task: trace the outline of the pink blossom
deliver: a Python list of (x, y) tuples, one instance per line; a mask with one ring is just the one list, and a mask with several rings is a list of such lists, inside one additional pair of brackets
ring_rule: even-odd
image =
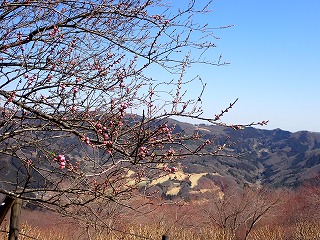
[(172, 167), (171, 169), (171, 173), (172, 171), (173, 173), (177, 171), (178, 169), (176, 167)]
[(113, 142), (109, 140), (110, 141), (104, 141), (104, 144), (108, 147), (112, 147)]
[(63, 155), (58, 155), (58, 159), (60, 162), (64, 162), (65, 160), (65, 156)]
[(144, 159), (148, 153), (148, 149), (145, 147), (140, 147), (139, 150), (138, 155), (140, 159)]
[(55, 36), (59, 31), (59, 30), (55, 25), (53, 29), (49, 34), (49, 35), (51, 38)]
[(122, 109), (125, 109), (129, 106), (125, 103), (121, 105)]
[(59, 161), (60, 163), (60, 168), (61, 170), (65, 168), (66, 164), (66, 160), (64, 155), (58, 155), (58, 158), (53, 159), (56, 161)]
[(53, 76), (52, 75), (48, 75), (46, 81), (49, 82), (52, 80)]
[(172, 148), (170, 148), (167, 153), (168, 156), (173, 156), (175, 152)]
[(167, 166), (164, 166), (163, 170), (167, 172), (171, 173), (172, 170), (170, 170), (172, 169)]

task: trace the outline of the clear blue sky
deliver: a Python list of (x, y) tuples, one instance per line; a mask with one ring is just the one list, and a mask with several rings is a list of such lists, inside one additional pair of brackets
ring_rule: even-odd
[(271, 120), (266, 129), (280, 128), (286, 130), (293, 131), (306, 130), (320, 132), (320, 0), (219, 0), (215, 0), (210, 8), (214, 11), (204, 17), (199, 16), (200, 21), (206, 21), (212, 26), (221, 26), (235, 24), (232, 28), (217, 31), (216, 35), (221, 39), (216, 41), (217, 47), (216, 51), (217, 55), (222, 54), (224, 60), (230, 62), (231, 65), (221, 67), (207, 68), (202, 66), (191, 68), (193, 74), (199, 73), (204, 81), (208, 83), (207, 89), (203, 96), (205, 115), (209, 116), (218, 112), (235, 99), (239, 98), (237, 105), (224, 119), (227, 123), (248, 123), (254, 121)]

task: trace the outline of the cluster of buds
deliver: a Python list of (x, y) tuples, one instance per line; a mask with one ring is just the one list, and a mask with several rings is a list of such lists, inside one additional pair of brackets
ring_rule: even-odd
[(80, 77), (76, 77), (76, 81), (75, 79), (76, 83), (78, 83), (82, 80), (81, 79)]
[(33, 161), (30, 159), (29, 158), (26, 162), (27, 166), (28, 166), (32, 165)]
[(173, 156), (175, 152), (171, 147), (167, 152), (167, 157)]
[(169, 168), (168, 166), (164, 166), (163, 170), (169, 173), (174, 173), (178, 171), (179, 170), (175, 167), (173, 167)]
[(97, 133), (102, 134), (103, 134), (105, 141), (108, 137), (105, 137), (106, 136), (104, 135), (109, 136), (105, 133), (107, 129), (108, 128), (104, 126), (100, 123), (97, 123), (95, 127), (97, 132)]
[(73, 50), (74, 49), (76, 40), (74, 38), (69, 45), (68, 47), (68, 51), (66, 51), (70, 54)]
[(61, 170), (65, 168), (66, 166), (66, 160), (64, 155), (58, 155), (58, 158), (53, 159), (58, 162), (60, 164), (60, 168)]
[(140, 147), (139, 150), (138, 155), (141, 160), (145, 158), (148, 153), (148, 149), (145, 147)]
[(162, 18), (162, 16), (161, 16), (157, 14), (155, 15), (149, 16), (152, 18), (156, 20), (161, 20)]
[(161, 126), (160, 130), (162, 134), (163, 133), (166, 134), (169, 141), (173, 142), (172, 136), (171, 134), (172, 130), (169, 128), (168, 128), (167, 124), (163, 124), (165, 125)]
[(65, 84), (61, 83), (60, 86), (62, 92), (66, 87)]
[(122, 74), (119, 75), (119, 79), (120, 85), (119, 83), (120, 88), (124, 88), (126, 86), (124, 82), (124, 77), (126, 77)]
[(123, 122), (119, 121), (118, 124), (117, 124), (119, 128), (123, 127)]
[(120, 112), (122, 117), (125, 115), (125, 111), (128, 107), (129, 106), (125, 103), (121, 105), (119, 109)]
[(168, 128), (167, 124), (163, 124), (160, 129), (161, 133), (168, 133), (166, 134), (170, 133), (170, 129)]
[(23, 40), (21, 32), (19, 31), (17, 35), (17, 39), (21, 42)]
[(266, 121), (262, 121), (257, 123), (257, 124), (262, 126), (267, 125), (269, 121), (268, 120)]
[(46, 82), (51, 82), (51, 81), (53, 78), (53, 76), (49, 74), (46, 79)]
[(12, 102), (15, 96), (16, 92), (17, 91), (12, 91), (11, 93), (10, 91), (10, 96), (7, 101), (8, 103)]
[(211, 140), (207, 139), (207, 141), (206, 139), (202, 146), (203, 147), (204, 147), (212, 143)]
[(244, 126), (240, 125), (231, 125), (231, 128), (234, 130), (243, 130), (244, 128)]
[(108, 134), (106, 133), (104, 133), (103, 136), (104, 140), (108, 140), (109, 138)]
[(49, 34), (50, 38), (53, 38), (59, 31), (59, 30), (55, 25), (54, 27), (50, 33)]
[(109, 141), (104, 141), (104, 145), (105, 145), (109, 148), (111, 148), (113, 143), (110, 139)]
[(154, 90), (150, 89), (149, 92), (149, 102), (147, 103), (148, 109), (148, 116), (151, 116), (152, 114), (152, 107), (154, 106), (153, 101), (152, 99), (154, 94)]
[(31, 76), (27, 75), (29, 74), (24, 74), (24, 76), (27, 80), (27, 84), (30, 85), (34, 83), (36, 79), (36, 75), (34, 74)]
[(216, 114), (214, 120), (215, 121), (220, 120), (223, 115), (231, 110), (238, 100), (238, 97), (234, 102), (230, 103), (228, 107), (225, 109), (220, 111), (222, 112), (220, 114)]
[(141, 170), (137, 172), (137, 178), (135, 180), (137, 183), (141, 181), (141, 180), (145, 175), (145, 171), (143, 170)]
[(103, 143), (104, 143), (104, 144), (107, 148), (108, 149), (107, 152), (109, 155), (112, 154), (112, 148), (113, 142), (110, 140), (107, 141), (106, 139)]
[(91, 145), (89, 144), (91, 143), (89, 137), (85, 137), (84, 141), (87, 145)]
[(97, 179), (93, 179), (92, 183), (93, 187), (93, 189), (95, 192), (102, 191), (102, 192), (105, 191), (108, 186), (108, 182), (107, 181), (103, 182), (98, 182), (98, 180)]
[(74, 104), (71, 108), (71, 112), (75, 112), (77, 109), (77, 108)]
[(75, 95), (79, 90), (77, 87), (73, 87), (73, 91)]
[[(75, 165), (71, 164), (68, 160), (66, 160), (65, 156), (61, 154), (60, 156), (59, 154), (57, 158), (54, 158), (54, 161), (59, 163), (59, 168), (62, 170), (67, 167), (69, 171), (77, 171), (79, 166), (79, 163), (77, 162), (76, 161)], [(30, 160), (28, 160), (27, 164), (32, 164), (32, 161)], [(31, 161), (30, 163), (28, 162)]]
[(40, 100), (41, 102), (45, 102), (46, 100), (46, 96), (42, 94), (41, 93)]
[[(110, 137), (107, 132), (107, 127), (100, 123), (92, 123), (95, 127), (97, 133), (100, 134), (103, 140), (103, 145), (106, 146), (108, 155), (109, 154), (113, 153), (112, 152), (113, 141), (111, 140), (113, 135), (117, 135), (119, 133), (116, 131), (112, 132), (112, 136)], [(90, 146), (94, 147), (88, 138), (85, 138), (84, 140), (87, 145), (92, 145)], [(112, 127), (114, 124), (114, 122), (112, 121), (109, 122), (109, 127)], [(119, 121), (118, 126), (122, 124), (122, 122), (120, 123)]]

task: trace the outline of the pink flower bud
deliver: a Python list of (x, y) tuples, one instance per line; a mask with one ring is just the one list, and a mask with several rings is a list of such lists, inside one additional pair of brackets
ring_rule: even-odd
[(65, 156), (63, 155), (58, 155), (58, 159), (60, 162), (64, 162), (65, 160)]
[(173, 173), (177, 171), (178, 169), (176, 167), (172, 167), (171, 169), (171, 173), (172, 171)]
[(125, 103), (123, 105), (122, 103), (122, 108), (125, 109), (129, 106)]
[(172, 148), (170, 148), (167, 153), (168, 156), (173, 156), (175, 152)]

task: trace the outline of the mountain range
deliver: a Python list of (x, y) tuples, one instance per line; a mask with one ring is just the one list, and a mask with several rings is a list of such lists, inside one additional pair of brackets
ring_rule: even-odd
[(238, 158), (222, 157), (217, 157), (217, 159), (204, 158), (198, 162), (190, 162), (188, 167), (196, 171), (192, 165), (199, 165), (207, 169), (212, 169), (225, 176), (231, 176), (242, 182), (268, 184), (278, 187), (285, 186), (295, 187), (307, 180), (317, 177), (320, 172), (320, 133), (304, 131), (294, 132), (285, 131), (280, 129), (270, 130), (266, 130), (249, 127), (242, 130), (234, 130), (230, 128), (224, 128), (211, 125), (202, 125), (193, 126), (203, 134), (203, 138), (214, 138), (215, 135), (222, 139), (229, 137), (232, 143), (227, 150)]
[[(208, 183), (213, 183), (221, 188), (221, 182), (233, 181), (239, 184), (260, 185), (268, 185), (274, 187), (296, 187), (305, 182), (318, 177), (320, 172), (320, 133), (304, 131), (294, 132), (285, 131), (280, 129), (270, 130), (266, 130), (249, 127), (242, 130), (234, 130), (230, 128), (212, 125), (201, 124), (195, 125), (188, 123), (180, 122), (172, 119), (168, 119), (168, 125), (175, 126), (175, 132), (184, 131), (189, 133), (196, 132), (204, 139), (215, 139), (216, 142), (221, 144), (228, 139), (228, 143), (224, 153), (235, 157), (217, 156), (207, 156), (199, 158), (195, 156), (184, 159), (179, 166), (179, 170), (176, 174), (165, 176), (155, 181), (150, 181), (145, 184), (152, 191), (156, 190), (164, 196), (176, 195), (187, 198), (192, 192), (203, 191)], [(4, 181), (7, 177), (16, 177), (17, 164), (14, 158), (6, 157), (1, 160), (6, 163), (1, 165), (0, 172), (0, 181)], [(80, 153), (81, 149), (69, 153), (76, 158)]]
[(266, 130), (249, 127), (242, 130), (234, 130), (231, 128), (203, 124), (195, 125), (170, 120), (170, 124), (175, 125), (176, 131), (195, 131), (199, 133), (203, 139), (214, 139), (221, 144), (228, 139), (228, 144), (224, 152), (235, 157), (225, 156), (190, 157), (181, 162), (180, 171), (173, 176), (165, 176), (146, 185), (154, 192), (157, 191), (164, 197), (173, 197), (177, 196), (187, 199), (194, 193), (207, 191), (209, 187), (216, 186), (218, 190), (223, 190), (223, 185), (229, 182), (236, 183), (243, 186), (248, 185), (256, 186), (283, 187), (295, 188), (306, 182), (311, 181), (319, 177), (320, 171), (320, 133), (304, 131), (293, 132), (285, 131), (280, 129)]

